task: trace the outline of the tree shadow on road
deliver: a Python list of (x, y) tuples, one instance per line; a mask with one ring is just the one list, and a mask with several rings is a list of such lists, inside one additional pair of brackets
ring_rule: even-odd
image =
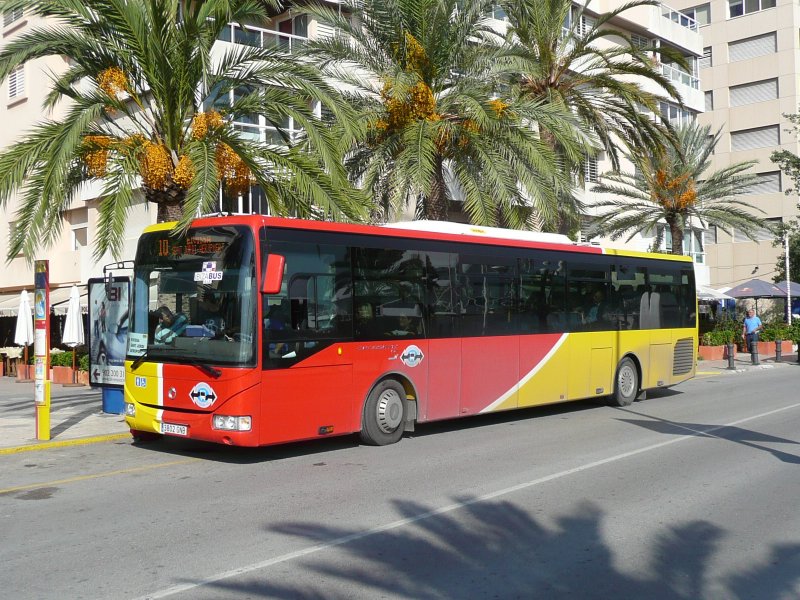
[(800, 464), (800, 456), (769, 447), (763, 444), (783, 444), (796, 445), (800, 442), (793, 440), (762, 433), (742, 427), (702, 423), (680, 422), (648, 415), (627, 409), (619, 408), (621, 412), (644, 417), (644, 419), (620, 419), (621, 422), (632, 424), (655, 432), (669, 435), (682, 436), (686, 435), (724, 440), (761, 451), (767, 452), (784, 462), (791, 464)]
[[(290, 535), (313, 545), (300, 556), (289, 554), (247, 575), (216, 581), (203, 597), (251, 597), (286, 599), (371, 598), (456, 599), (479, 598), (630, 598), (669, 599), (724, 598), (732, 600), (796, 597), (800, 589), (800, 544), (773, 546), (766, 561), (728, 575), (711, 573), (715, 555), (727, 535), (720, 527), (705, 521), (693, 521), (666, 528), (651, 539), (649, 556), (636, 556), (636, 565), (625, 563), (625, 541), (606, 539), (603, 513), (596, 504), (585, 502), (563, 516), (531, 518), (530, 512), (509, 501), (483, 501), (473, 498), (460, 498), (446, 510), (433, 510), (414, 502), (396, 501), (399, 520), (384, 530), (363, 531), (311, 523), (291, 523), (269, 529), (266, 534)], [(634, 539), (647, 534), (632, 523), (625, 535)], [(304, 574), (300, 582), (286, 573)]]

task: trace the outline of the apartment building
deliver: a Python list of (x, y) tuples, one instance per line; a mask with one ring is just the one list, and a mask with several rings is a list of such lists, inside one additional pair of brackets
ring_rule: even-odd
[[(84, 284), (89, 278), (101, 276), (105, 265), (116, 261), (109, 255), (95, 261), (92, 256), (98, 216), (97, 205), (99, 186), (87, 186), (64, 217), (62, 235), (56, 244), (36, 257), (50, 259), (51, 285), (56, 288), (51, 299), (56, 306), (66, 301), (71, 283)], [(59, 110), (46, 116), (42, 112), (42, 103), (49, 89), (52, 75), (62, 72), (68, 65), (63, 59), (56, 57), (26, 64), (2, 82), (4, 98), (0, 105), (0, 148), (11, 144), (42, 118), (58, 118)], [(667, 6), (645, 6), (630, 11), (614, 27), (628, 31), (641, 44), (669, 44), (679, 49), (693, 65), (699, 63), (703, 47), (695, 20)], [(302, 11), (302, 6), (295, 6), (272, 19), (266, 27), (228, 26), (220, 40), (220, 44), (262, 45), (279, 43), (290, 51), (310, 38), (332, 34), (330, 27), (315, 21)], [(682, 94), (684, 105), (665, 103), (661, 112), (673, 119), (691, 118), (703, 109), (704, 101), (695, 72), (687, 73), (664, 63), (660, 68), (675, 81)], [(32, 287), (33, 271), (21, 256), (0, 268), (0, 316), (15, 315), (19, 290)], [(156, 211), (141, 199), (130, 213), (122, 259), (132, 259), (139, 234), (145, 226), (156, 221)], [(220, 196), (220, 210), (236, 212), (265, 212), (265, 204), (256, 188), (245, 195), (233, 197)], [(4, 15), (1, 44), (41, 23), (21, 12)], [(266, 143), (278, 138), (275, 130), (262, 118), (234, 124), (243, 134)], [(0, 222), (0, 254), (5, 257), (17, 207), (12, 200)], [(587, 161), (585, 173), (587, 189), (610, 164), (601, 156)], [(613, 9), (623, 3), (618, 1), (591, 1), (589, 8), (597, 14)], [(645, 250), (651, 245), (652, 239), (638, 238), (627, 246)], [(502, 11), (492, 12), (500, 29), (503, 23)], [(698, 242), (696, 249), (702, 266), (702, 245)], [(291, 131), (294, 125), (289, 121), (283, 125)], [(586, 200), (590, 205), (592, 192), (587, 192)], [(700, 273), (698, 278), (707, 282), (707, 276)], [(587, 20), (593, 18), (587, 14), (583, 18)]]
[[(673, 5), (698, 22), (703, 44), (700, 76), (706, 112), (699, 116), (699, 122), (722, 130), (723, 136), (712, 159), (715, 170), (742, 161), (757, 160), (758, 185), (744, 199), (765, 213), (760, 215), (774, 224), (799, 216), (797, 191), (788, 196), (784, 193), (792, 184), (768, 158), (774, 150), (785, 149), (798, 154), (800, 145), (783, 114), (798, 112), (800, 101), (798, 74), (800, 70), (800, 37), (800, 5), (794, 0), (717, 0), (701, 3), (691, 0), (675, 0)], [(734, 231), (732, 235), (712, 227), (705, 237), (711, 284), (716, 287), (731, 287), (754, 277), (771, 281), (783, 249), (772, 246), (773, 235), (765, 231), (757, 243)]]

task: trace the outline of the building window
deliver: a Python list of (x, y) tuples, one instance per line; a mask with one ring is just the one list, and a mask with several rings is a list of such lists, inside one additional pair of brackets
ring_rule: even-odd
[(782, 192), (781, 179), (781, 175), (780, 171), (773, 171), (775, 172), (758, 173), (756, 176), (756, 183), (751, 187), (747, 193), (748, 195), (752, 195), (776, 193)]
[(25, 97), (25, 84), (24, 65), (21, 65), (11, 72), (8, 76), (8, 98), (12, 101)]
[(713, 91), (706, 91), (704, 95), (705, 101), (705, 106), (704, 108), (706, 112), (713, 111)]
[(758, 148), (773, 147), (780, 145), (780, 134), (778, 125), (769, 126), (738, 131), (731, 133), (731, 147), (732, 151), (740, 151)]
[(776, 7), (776, 0), (728, 0), (729, 12), (729, 17), (732, 18)]
[(668, 102), (660, 102), (660, 108), (661, 116), (671, 124), (674, 125), (689, 124), (695, 120), (695, 113), (687, 109)]
[(652, 48), (653, 44), (652, 39), (636, 34), (631, 34), (630, 39), (632, 45), (636, 47), (641, 49), (645, 49)]
[(775, 238), (777, 229), (781, 224), (783, 220), (779, 217), (775, 218), (768, 218), (764, 219), (766, 226), (758, 230), (756, 237), (759, 242), (764, 241), (772, 242)]
[(584, 181), (588, 183), (597, 183), (598, 179), (598, 161), (597, 157), (593, 156), (587, 156), (584, 165)]
[(701, 26), (710, 24), (710, 3), (706, 3), (704, 4), (684, 9), (680, 11), (693, 19)]
[(18, 8), (13, 10), (7, 11), (4, 12), (3, 17), (4, 27), (8, 27), (17, 21), (21, 20), (23, 16), (23, 8)]
[(730, 42), (728, 46), (729, 52), (729, 61), (734, 62), (751, 59), (756, 57), (777, 53), (777, 41), (776, 32), (771, 32), (766, 34), (740, 40)]
[(705, 47), (703, 50), (703, 54), (702, 58), (698, 62), (698, 66), (700, 69), (707, 68), (712, 66), (712, 47)]
[(768, 80), (758, 81), (730, 87), (730, 106), (733, 107), (777, 99), (779, 95), (778, 84), (778, 78)]

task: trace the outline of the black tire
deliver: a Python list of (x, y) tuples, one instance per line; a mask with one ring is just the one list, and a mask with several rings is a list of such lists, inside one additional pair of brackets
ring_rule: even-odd
[(406, 413), (406, 394), (404, 388), (398, 381), (391, 379), (385, 379), (377, 384), (370, 393), (365, 403), (362, 418), (361, 440), (365, 443), (371, 445), (381, 446), (395, 443), (400, 440), (404, 432)]
[(639, 391), (639, 380), (638, 371), (633, 360), (626, 357), (619, 364), (615, 375), (614, 386), (614, 393), (610, 400), (610, 405), (615, 406), (622, 407), (631, 405), (635, 400)]

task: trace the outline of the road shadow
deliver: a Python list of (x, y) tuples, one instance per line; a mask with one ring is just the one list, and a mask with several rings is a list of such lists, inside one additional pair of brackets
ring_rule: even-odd
[(644, 414), (626, 408), (618, 408), (622, 412), (642, 417), (644, 419), (619, 419), (619, 421), (641, 427), (660, 434), (680, 436), (684, 435), (717, 439), (734, 443), (761, 451), (768, 452), (783, 462), (791, 464), (800, 464), (800, 456), (769, 447), (762, 444), (780, 444), (799, 445), (798, 441), (762, 433), (753, 430), (735, 426), (724, 426), (715, 424), (684, 422), (680, 422)]
[[(321, 524), (297, 522), (266, 529), (265, 534), (290, 535), (310, 545), (311, 551), (271, 561), (251, 573), (216, 581), (194, 591), (200, 597), (238, 597), (282, 599), (375, 598), (444, 599), (498, 598), (665, 599), (725, 598), (731, 600), (796, 597), (800, 588), (800, 543), (770, 546), (767, 558), (730, 573), (718, 573), (714, 560), (729, 534), (709, 521), (695, 520), (664, 528), (651, 535), (648, 552), (635, 567), (626, 564), (619, 554), (625, 555), (625, 540), (605, 538), (604, 514), (596, 504), (587, 501), (568, 513), (539, 519), (529, 516), (536, 508), (521, 507), (510, 501), (481, 501), (476, 498), (456, 498), (452, 510), (438, 511), (412, 501), (395, 501), (398, 527), (367, 532)], [(303, 573), (302, 583), (288, 580), (284, 573), (299, 570)], [(630, 536), (645, 535), (631, 523)], [(280, 564), (292, 562), (291, 570)]]

